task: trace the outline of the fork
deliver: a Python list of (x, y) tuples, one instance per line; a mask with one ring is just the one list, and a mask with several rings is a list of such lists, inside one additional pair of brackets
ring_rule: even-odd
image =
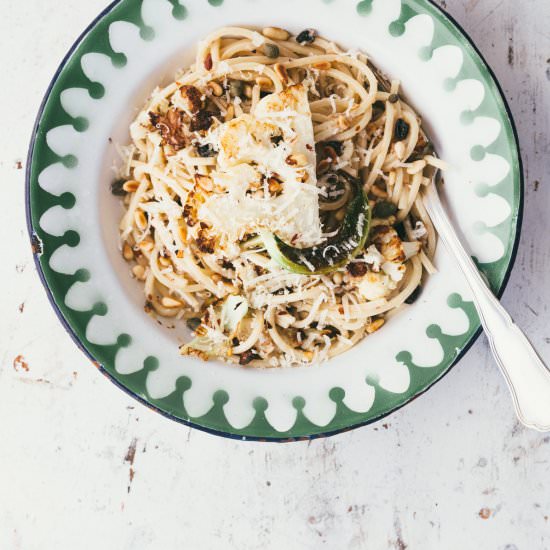
[(463, 274), (472, 292), (474, 304), (489, 342), (493, 355), (505, 378), (512, 397), (516, 414), (520, 422), (530, 428), (540, 431), (550, 431), (550, 372), (525, 335), (493, 294), (471, 258), (460, 241), (441, 203), (436, 185), (436, 174), (424, 192), (423, 201), (442, 242)]

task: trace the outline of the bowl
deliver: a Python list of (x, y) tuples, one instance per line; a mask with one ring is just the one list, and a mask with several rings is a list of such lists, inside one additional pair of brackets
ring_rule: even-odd
[(442, 377), (472, 344), (481, 329), (466, 284), (441, 246), (435, 258), (439, 273), (429, 277), (418, 300), (392, 317), (387, 326), (342, 355), (312, 367), (276, 369), (248, 369), (178, 355), (178, 332), (161, 327), (143, 312), (142, 291), (128, 276), (128, 267), (119, 254), (117, 229), (121, 206), (109, 192), (117, 143), (128, 143), (128, 125), (155, 86), (172, 81), (176, 69), (190, 65), (198, 41), (212, 30), (227, 25), (284, 27), (295, 33), (309, 26), (346, 48), (363, 50), (382, 71), (402, 82), (402, 87), (434, 141), (438, 153), (451, 166), (446, 174), (445, 199), (457, 228), (497, 295), (503, 291), (515, 256), (520, 231), (523, 186), (520, 155), (512, 118), (494, 75), (468, 37), (448, 15), (427, 0), (280, 0), (276, 3), (266, 0), (121, 0), (113, 3), (93, 21), (65, 57), (54, 77), (39, 112), (30, 147), (27, 177), (28, 225), (38, 272), (61, 322), (99, 370), (141, 402), (172, 419), (215, 434), (243, 439), (285, 441), (329, 435), (378, 420), (416, 398)]

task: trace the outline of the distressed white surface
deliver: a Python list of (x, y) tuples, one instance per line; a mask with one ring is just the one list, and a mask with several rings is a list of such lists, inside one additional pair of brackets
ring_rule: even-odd
[[(3, 289), (0, 322), (0, 548), (25, 550), (69, 548), (142, 549), (170, 548), (250, 550), (260, 548), (318, 549), (470, 549), (525, 550), (550, 548), (550, 494), (548, 490), (550, 437), (522, 430), (516, 423), (505, 387), (482, 338), (455, 370), (428, 393), (382, 423), (326, 440), (288, 445), (244, 444), (210, 436), (170, 422), (132, 401), (92, 368), (58, 323), (36, 278), (24, 225), (23, 174), (16, 162), (24, 159), (32, 122), (43, 92), (62, 56), (84, 26), (108, 3), (104, 0), (60, 0), (53, 2), (1, 0), (0, 32), (8, 48), (0, 49), (0, 66), (6, 78), (0, 90), (0, 207), (2, 216), (0, 278)], [(550, 361), (550, 333), (547, 319), (550, 300), (550, 219), (550, 143), (547, 127), (550, 114), (550, 5), (544, 0), (517, 2), (513, 0), (447, 0), (447, 7), (472, 35), (502, 82), (519, 127), (526, 170), (526, 208), (521, 248), (504, 302), (535, 342), (544, 357)], [(126, 451), (136, 440), (133, 483)], [(17, 355), (23, 355), (30, 371), (13, 367)]]

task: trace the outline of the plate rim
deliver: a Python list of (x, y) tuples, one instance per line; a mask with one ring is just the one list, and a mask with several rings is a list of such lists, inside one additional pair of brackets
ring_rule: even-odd
[[(56, 302), (39, 260), (40, 255), (35, 246), (36, 234), (33, 227), (31, 197), (32, 162), (38, 132), (45, 108), (53, 88), (67, 64), (82, 42), (95, 26), (117, 6), (128, 0), (113, 0), (90, 22), (74, 41), (60, 62), (46, 89), (39, 107), (31, 133), (26, 160), (25, 179), (25, 207), (26, 225), (36, 269), (49, 301), (58, 319), (75, 344), (98, 370), (120, 389), (146, 407), (173, 421), (210, 434), (241, 441), (270, 442), (284, 443), (298, 441), (305, 441), (328, 437), (356, 429), (377, 422), (401, 409), (423, 395), (446, 376), (468, 352), (478, 339), (484, 329), (480, 326), (446, 369), (422, 390), (407, 398), (404, 402), (388, 411), (367, 420), (341, 428), (297, 437), (245, 436), (208, 427), (179, 417), (151, 403), (124, 385), (105, 369), (87, 349), (67, 320)], [(500, 299), (507, 288), (512, 271), (516, 263), (523, 225), (525, 194), (525, 179), (521, 147), (516, 124), (507, 98), (493, 69), (464, 27), (445, 9), (436, 4), (434, 0), (420, 0), (433, 7), (457, 29), (482, 62), (498, 92), (511, 128), (518, 162), (519, 181), (517, 215), (515, 222), (516, 229), (509, 262), (504, 274), (500, 288), (495, 295)]]

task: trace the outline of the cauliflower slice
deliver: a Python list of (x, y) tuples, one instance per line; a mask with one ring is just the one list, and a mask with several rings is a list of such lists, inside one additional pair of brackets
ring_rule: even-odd
[(383, 273), (368, 272), (358, 285), (358, 289), (361, 295), (366, 299), (372, 301), (387, 297), (396, 287), (396, 283), (391, 279), (391, 277)]
[(419, 253), (421, 246), (420, 242), (403, 242), (394, 228), (387, 226), (381, 226), (374, 229), (372, 243), (366, 251), (365, 260), (372, 270), (366, 275), (359, 285), (359, 290), (366, 299), (372, 300), (384, 297), (396, 288), (396, 283), (402, 280), (406, 271), (405, 261)]
[(375, 245), (370, 245), (367, 249), (364, 258), (365, 262), (371, 267), (372, 271), (376, 272), (380, 272), (381, 266), (385, 260), (378, 250)]

